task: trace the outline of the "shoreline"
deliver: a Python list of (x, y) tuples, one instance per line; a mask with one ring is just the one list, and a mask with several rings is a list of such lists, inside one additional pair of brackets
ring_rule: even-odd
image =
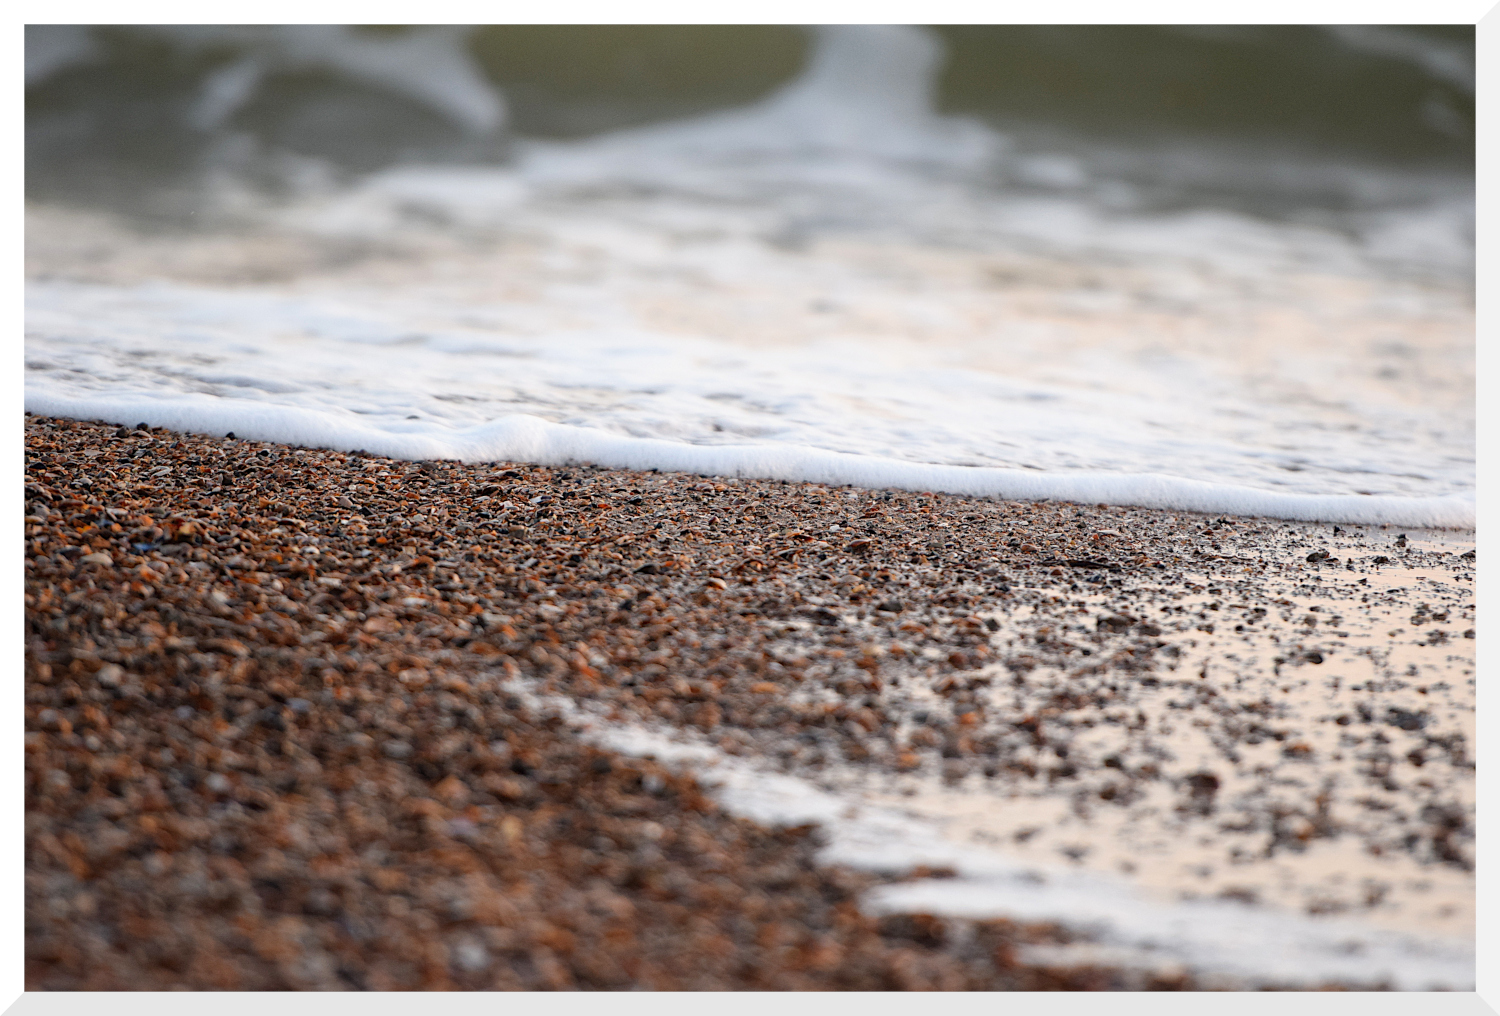
[[(810, 830), (766, 830), (727, 815), (690, 780), (656, 763), (584, 746), (562, 723), (511, 705), (513, 682), (608, 707), (624, 723), (651, 722), (840, 786), (864, 780), (971, 796), (1012, 784), (1033, 802), (1090, 800), (1100, 814), (1158, 798), (1177, 825), (1246, 827), (1216, 834), (1221, 848), (1254, 841), (1293, 861), (1338, 841), (1449, 878), (1448, 896), (1472, 895), (1472, 682), (1461, 675), (1472, 645), (1472, 562), (1463, 534), (1394, 534), (1133, 509), (1119, 510), (571, 467), (412, 462), (27, 416), (27, 518), (28, 862), (28, 987), (81, 986), (80, 957), (107, 947), (138, 986), (616, 986), (1036, 988), (1189, 986), (1197, 981), (1117, 968), (1025, 965), (1021, 945), (1067, 945), (1065, 930), (989, 920), (960, 935), (951, 917), (865, 914), (856, 901), (882, 878), (818, 864)], [(1277, 643), (1279, 658), (1242, 668), (1298, 678), (1329, 659), (1374, 668), (1368, 690), (1323, 719), (1301, 691), (1267, 711), (1195, 698), (1182, 718), (1213, 717), (1226, 759), (1213, 772), (1149, 753), (1151, 743), (1182, 749), (1161, 718), (1197, 658), (1229, 659), (1212, 632), (1232, 611)], [(172, 876), (155, 905), (193, 914), (204, 945), (173, 970), (165, 927), (129, 910), (119, 893)], [(557, 901), (514, 902), (503, 873), (515, 870), (569, 899), (574, 923), (534, 925)], [(1374, 652), (1377, 606), (1411, 613), (1399, 651)], [(1351, 728), (1367, 740), (1386, 761), (1344, 760), (1339, 745)], [(669, 914), (700, 930), (670, 944), (645, 932)], [(443, 945), (418, 965), (404, 955), (415, 927)], [(1422, 906), (1411, 893), (1390, 885), (1367, 909)], [(1318, 883), (1322, 912), (1359, 912)], [(1124, 738), (1111, 753), (1087, 742), (1096, 727)], [(718, 883), (760, 887), (749, 910)], [(802, 858), (794, 873), (773, 862), (771, 844)], [(1049, 837), (979, 829), (1035, 848)], [(1278, 779), (1278, 800), (1253, 801)], [(584, 876), (609, 888), (574, 892)], [(580, 956), (614, 957), (596, 970)]]
[(1209, 482), (1159, 473), (1057, 472), (975, 465), (946, 465), (835, 451), (800, 445), (756, 444), (701, 444), (625, 436), (592, 427), (555, 423), (530, 414), (516, 414), (445, 434), (393, 434), (308, 410), (280, 406), (281, 420), (267, 420), (265, 406), (209, 397), (177, 400), (96, 397), (79, 399), (35, 395), (28, 400), (28, 413), (77, 419), (150, 418), (166, 428), (210, 438), (221, 433), (260, 434), (265, 441), (309, 449), (349, 449), (342, 454), (470, 464), (517, 461), (557, 470), (576, 468), (679, 474), (713, 482), (791, 483), (991, 500), (1100, 505), (1151, 511), (1230, 515), (1281, 521), (1467, 531), (1475, 528), (1474, 493), (1425, 496), (1280, 492), (1223, 482)]

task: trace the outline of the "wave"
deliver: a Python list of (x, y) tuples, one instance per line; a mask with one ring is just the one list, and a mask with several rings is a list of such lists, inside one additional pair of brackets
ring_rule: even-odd
[(943, 42), (930, 32), (905, 26), (852, 25), (812, 29), (814, 44), (808, 65), (797, 78), (759, 103), (747, 107), (566, 143), (533, 142), (522, 149), (522, 173), (551, 178), (645, 175), (656, 184), (703, 159), (720, 172), (756, 168), (745, 160), (774, 159), (780, 172), (799, 167), (819, 171), (841, 156), (887, 159), (904, 163), (979, 168), (1005, 147), (1004, 138), (975, 121), (934, 113), (934, 91), (944, 57)]
[(516, 137), (504, 165), (458, 165), (408, 161), (368, 174), (350, 187), (281, 209), (278, 221), (328, 232), (380, 233), (398, 226), (406, 215), (430, 216), (464, 227), (504, 228), (524, 202), (635, 195), (753, 207), (794, 222), (793, 231), (883, 231), (970, 247), (1017, 241), (1042, 249), (1134, 256), (1179, 255), (1240, 270), (1279, 271), (1305, 269), (1462, 275), (1473, 270), (1474, 221), (1472, 179), (1446, 170), (1381, 167), (1225, 139), (1213, 145), (1173, 143), (1147, 154), (1100, 143), (1039, 149), (973, 116), (939, 112), (937, 92), (947, 56), (943, 36), (917, 27), (844, 25), (811, 29), (808, 63), (795, 78), (750, 105), (565, 141)]
[[(1039, 189), (1114, 201), (1131, 189), (1148, 204), (1242, 207), (1273, 215), (1412, 206), (1472, 191), (1473, 40), (1459, 29), (1344, 26), (1322, 29), (973, 26), (962, 28), (845, 25), (805, 29), (490, 26), (363, 29), (340, 26), (27, 26), (28, 188), (52, 193), (88, 168), (138, 162), (159, 185), (180, 186), (172, 171), (273, 179), (295, 192), (310, 179), (428, 162), (520, 166), (545, 175), (631, 176), (650, 187), (672, 182), (684, 158), (745, 172), (767, 157), (795, 176), (831, 161), (877, 158), (968, 172), (978, 181), (1020, 192)], [(596, 123), (582, 144), (556, 141), (577, 116)]]

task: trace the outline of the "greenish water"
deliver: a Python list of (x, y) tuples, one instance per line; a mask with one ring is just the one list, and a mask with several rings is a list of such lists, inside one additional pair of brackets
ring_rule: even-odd
[[(311, 160), (338, 174), (415, 161), (504, 163), (518, 139), (580, 137), (755, 103), (797, 78), (807, 66), (811, 34), (801, 28), (770, 26), (533, 26), (461, 29), (358, 28), (324, 39), (317, 28), (29, 27), (27, 38), (27, 191), (32, 197), (139, 205), (148, 195), (190, 186), (206, 173), (226, 170), (270, 186), (283, 185)], [(1019, 145), (1086, 158), (1095, 169), (1159, 191), (1169, 200), (1241, 206), (1339, 206), (1391, 197), (1350, 181), (1363, 170), (1473, 177), (1474, 35), (1472, 26), (1373, 27), (945, 26), (933, 30), (943, 49), (922, 97), (939, 113), (973, 116)], [(424, 61), (437, 69), (434, 80), (420, 82)]]

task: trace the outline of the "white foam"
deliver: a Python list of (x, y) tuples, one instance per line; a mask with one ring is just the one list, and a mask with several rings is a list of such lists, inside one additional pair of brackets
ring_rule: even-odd
[(193, 394), (172, 398), (109, 396), (70, 398), (38, 394), (27, 396), (26, 410), (38, 414), (119, 422), (131, 421), (208, 434), (236, 433), (237, 437), (419, 460), (454, 459), (470, 462), (506, 461), (558, 465), (581, 463), (640, 470), (652, 469), (712, 476), (743, 477), (1026, 500), (1054, 500), (1353, 524), (1392, 524), (1418, 528), (1473, 528), (1475, 515), (1472, 497), (1420, 498), (1282, 494), (1167, 476), (1100, 473), (1041, 474), (1028, 471), (909, 462), (785, 445), (698, 445), (620, 436), (592, 428), (561, 425), (519, 414), (448, 433), (398, 433), (370, 427), (338, 414)]
[[(1334, 521), (1453, 527), (1473, 524), (1471, 438), (1444, 401), (1425, 411), (1385, 404), (1377, 387), (1362, 400), (1343, 359), (1365, 354), (1362, 343), (1321, 361), (1296, 348), (1278, 349), (1286, 382), (1278, 393), (1259, 354), (1246, 368), (1163, 347), (1150, 335), (1138, 354), (1116, 344), (1059, 351), (1053, 324), (1017, 319), (1004, 330), (963, 330), (966, 293), (892, 295), (883, 276), (832, 274), (823, 281), (867, 323), (882, 312), (892, 319), (866, 338), (839, 334), (767, 349), (736, 340), (668, 334), (628, 308), (644, 298), (690, 298), (648, 277), (643, 289), (633, 281), (641, 252), (626, 247), (613, 282), (511, 302), (452, 301), (416, 289), (395, 295), (321, 287), (312, 294), (154, 285), (119, 289), (35, 281), (28, 284), (27, 407), (32, 410), (406, 457), (562, 461), (1009, 497), (1048, 498)], [(698, 271), (716, 270), (741, 292), (729, 299), (708, 286), (716, 321), (729, 328), (799, 284), (792, 265), (731, 244), (726, 251), (695, 252)], [(1309, 382), (1340, 386), (1347, 401), (1335, 412), (1302, 394)], [(1400, 363), (1427, 365), (1416, 377), (1430, 395), (1440, 363), (1411, 350)], [(771, 313), (807, 314), (794, 300)]]

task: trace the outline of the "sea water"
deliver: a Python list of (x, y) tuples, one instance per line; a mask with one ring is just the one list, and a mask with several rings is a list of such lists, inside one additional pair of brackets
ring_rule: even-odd
[[(252, 276), (216, 286), (149, 276), (101, 285), (63, 270), (27, 281), (26, 407), (30, 411), (415, 458), (565, 462), (1350, 522), (1462, 527), (1473, 525), (1472, 180), (1346, 167), (1346, 187), (1405, 196), (1341, 214), (1276, 218), (1203, 203), (1159, 207), (1109, 175), (1109, 161), (1038, 151), (973, 118), (935, 112), (932, 94), (945, 57), (939, 36), (919, 28), (853, 26), (814, 32), (803, 72), (753, 104), (567, 140), (514, 138), (503, 161), (462, 165), (408, 161), (259, 203), (240, 194), (259, 228), (314, 243), (408, 244), (404, 267), (313, 272), (258, 284)], [(421, 36), (384, 62), (342, 35), (324, 39), (325, 63), (356, 77), (378, 74), (476, 131), (503, 120), (505, 97), (471, 71), (452, 34)], [(295, 33), (206, 78), (192, 116), (221, 118), (276, 66), (312, 60), (317, 47)], [(442, 237), (442, 254), (422, 255), (425, 240)]]

